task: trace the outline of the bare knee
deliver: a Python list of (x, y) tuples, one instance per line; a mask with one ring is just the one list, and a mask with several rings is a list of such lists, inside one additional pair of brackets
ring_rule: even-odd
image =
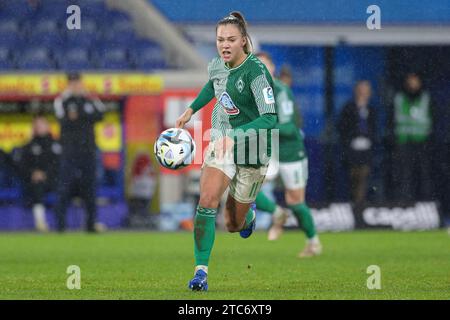
[(207, 208), (217, 208), (219, 205), (220, 200), (219, 197), (216, 196), (206, 192), (200, 195), (199, 205), (202, 207)]
[(288, 205), (292, 205), (300, 203), (303, 203), (305, 200), (305, 191), (302, 187), (302, 189), (288, 190), (286, 190), (285, 194), (285, 198), (286, 202)]

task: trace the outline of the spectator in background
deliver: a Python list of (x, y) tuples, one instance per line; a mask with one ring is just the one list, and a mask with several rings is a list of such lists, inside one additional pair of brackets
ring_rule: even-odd
[(95, 223), (96, 215), (96, 147), (94, 131), (94, 126), (96, 122), (102, 120), (105, 107), (101, 101), (97, 98), (90, 97), (84, 87), (79, 74), (68, 74), (68, 88), (59, 96), (55, 100), (54, 105), (56, 116), (60, 123), (61, 127), (61, 139), (62, 151), (60, 171), (58, 183), (58, 189), (57, 201), (55, 209), (58, 221), (58, 231), (63, 232), (65, 229), (65, 219), (66, 211), (74, 190), (76, 188), (85, 205), (87, 214), (86, 229), (89, 232), (95, 232), (99, 231), (101, 225)]
[(393, 175), (394, 191), (396, 200), (401, 201), (405, 201), (426, 200), (431, 198), (431, 156), (430, 157), (433, 122), (433, 102), (428, 91), (423, 89), (421, 79), (417, 73), (408, 73), (405, 78), (403, 90), (395, 94), (393, 103), (389, 110), (388, 119), (388, 140), (392, 148)]
[(31, 206), (33, 214), (36, 230), (46, 233), (49, 229), (45, 215), (44, 197), (49, 191), (54, 190), (56, 183), (58, 163), (61, 152), (61, 145), (51, 136), (49, 123), (43, 115), (37, 115), (33, 121), (33, 135), (31, 141), (24, 146), (18, 149), (14, 154), (13, 159), (15, 164), (19, 171), (24, 183), (24, 193), (27, 205)]
[(283, 65), (280, 70), (279, 77), (280, 80), (284, 83), (290, 88), (292, 87), (293, 79), (292, 72), (289, 66), (285, 65)]
[(151, 160), (149, 155), (145, 153), (139, 153), (134, 160), (131, 171), (129, 194), (129, 199), (128, 201), (130, 213), (129, 212), (130, 225), (134, 226), (140, 224), (141, 224), (150, 218), (150, 205), (156, 189), (156, 173), (152, 166)]
[(364, 80), (356, 83), (354, 87), (354, 97), (343, 108), (338, 121), (338, 128), (344, 155), (344, 162), (348, 171), (348, 175), (351, 185), (351, 197), (355, 207), (359, 208), (365, 204), (367, 192), (367, 185), (371, 170), (373, 146), (376, 138), (376, 117), (374, 109), (369, 104), (372, 93), (371, 85), (369, 81)]

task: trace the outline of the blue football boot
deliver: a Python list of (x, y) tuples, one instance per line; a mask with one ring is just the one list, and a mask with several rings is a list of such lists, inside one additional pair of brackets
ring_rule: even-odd
[(193, 291), (207, 291), (208, 289), (207, 278), (207, 274), (205, 271), (201, 270), (197, 270), (195, 274), (193, 279), (189, 282), (188, 288), (192, 290)]
[(254, 230), (255, 230), (256, 222), (256, 204), (254, 203), (251, 204), (251, 208), (253, 211), (253, 218), (251, 222), (248, 226), (248, 227), (240, 231), (240, 236), (245, 239), (246, 238), (250, 237)]

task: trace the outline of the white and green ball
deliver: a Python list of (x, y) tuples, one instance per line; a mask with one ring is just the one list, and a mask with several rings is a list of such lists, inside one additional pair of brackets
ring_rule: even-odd
[(189, 132), (185, 129), (171, 128), (162, 132), (154, 144), (154, 153), (159, 163), (164, 167), (169, 169), (176, 170), (187, 166), (193, 162), (195, 155), (195, 144)]

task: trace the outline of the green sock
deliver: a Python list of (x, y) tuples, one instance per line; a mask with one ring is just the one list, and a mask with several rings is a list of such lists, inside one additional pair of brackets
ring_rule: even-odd
[(204, 208), (198, 205), (194, 221), (194, 249), (195, 261), (196, 265), (201, 265), (208, 266), (209, 259), (214, 242), (215, 238), (215, 224), (216, 218), (217, 208)]
[(271, 200), (261, 191), (260, 191), (257, 196), (256, 201), (255, 199), (256, 208), (258, 209), (269, 213), (272, 214), (274, 213), (276, 208), (276, 204)]
[(299, 222), (300, 226), (305, 232), (308, 239), (309, 239), (313, 238), (316, 234), (316, 232), (314, 222), (308, 206), (304, 203), (298, 203), (300, 204), (290, 205), (289, 207), (293, 212), (297, 218)]

